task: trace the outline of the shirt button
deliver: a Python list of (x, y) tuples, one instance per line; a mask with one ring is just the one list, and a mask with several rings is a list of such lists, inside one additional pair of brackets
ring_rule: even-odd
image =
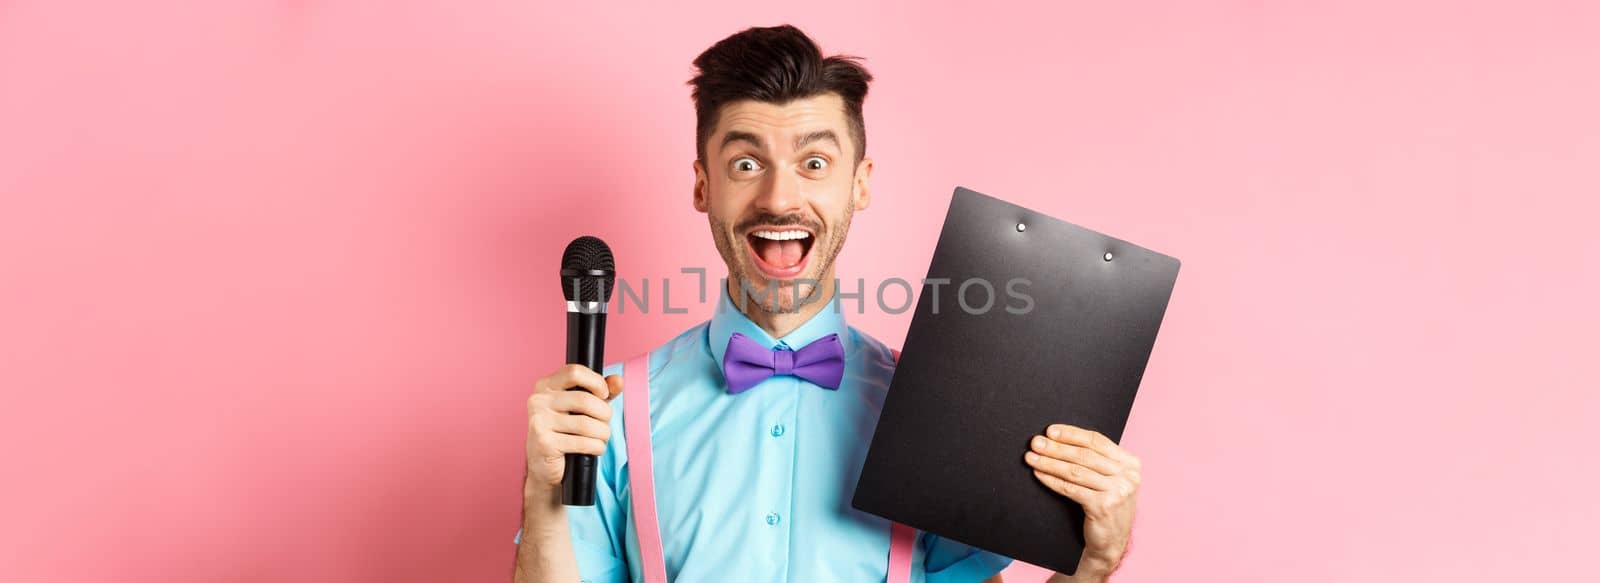
[(782, 436), (785, 432), (785, 428), (783, 424), (777, 424), (772, 427), (770, 432), (773, 437), (778, 437)]
[(767, 525), (777, 525), (782, 518), (776, 513), (769, 513), (765, 518)]

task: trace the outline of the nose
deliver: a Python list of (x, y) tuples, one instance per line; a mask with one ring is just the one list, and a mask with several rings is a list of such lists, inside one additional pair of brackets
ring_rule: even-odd
[(755, 201), (756, 208), (766, 213), (779, 216), (800, 211), (802, 207), (803, 196), (799, 186), (800, 181), (798, 176), (782, 172), (769, 172), (762, 186), (762, 191)]

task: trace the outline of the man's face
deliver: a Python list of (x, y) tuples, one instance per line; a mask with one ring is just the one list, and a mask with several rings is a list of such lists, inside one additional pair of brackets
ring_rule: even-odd
[(728, 267), (730, 284), (735, 292), (748, 286), (748, 305), (789, 313), (804, 303), (818, 300), (818, 283), (831, 283), (835, 259), (844, 242), (854, 211), (867, 208), (870, 201), (868, 182), (872, 166), (870, 158), (855, 164), (855, 149), (841, 97), (831, 93), (778, 105), (747, 100), (725, 104), (705, 146), (704, 163), (696, 161), (695, 208), (707, 214), (715, 244)]

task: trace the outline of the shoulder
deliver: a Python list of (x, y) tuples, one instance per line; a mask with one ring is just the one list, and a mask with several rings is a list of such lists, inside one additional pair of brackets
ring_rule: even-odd
[[(708, 322), (703, 322), (688, 329), (648, 352), (648, 373), (646, 384), (653, 384), (670, 365), (694, 362), (695, 355), (708, 353), (705, 345)], [(611, 438), (608, 442), (605, 457), (609, 462), (613, 475), (620, 475), (627, 458), (627, 443), (625, 419), (629, 396), (647, 392), (651, 395), (648, 401), (654, 402), (661, 389), (670, 388), (670, 385), (653, 387), (659, 390), (643, 391), (644, 387), (634, 387), (626, 385), (626, 377), (623, 392), (611, 401), (612, 415), (609, 423), (611, 427)], [(624, 375), (624, 361), (611, 363), (604, 367), (604, 375)], [(628, 355), (627, 359), (631, 360), (638, 355)], [(709, 360), (709, 356), (699, 356), (703, 360)]]
[(865, 359), (870, 363), (888, 365), (891, 369), (895, 361), (894, 356), (895, 350), (879, 340), (856, 327), (850, 325), (848, 329), (851, 339), (852, 353), (848, 356)]
[(889, 346), (854, 326), (849, 326), (848, 331), (850, 338), (847, 350), (847, 361), (864, 376), (872, 377), (886, 388), (896, 366), (895, 352)]
[[(683, 363), (708, 354), (706, 343), (709, 320), (691, 327), (664, 343), (649, 351), (648, 366), (649, 376), (653, 379), (664, 369), (674, 363)], [(606, 365), (604, 374), (622, 374), (623, 361)], [(632, 359), (635, 355), (630, 355), (626, 358)]]

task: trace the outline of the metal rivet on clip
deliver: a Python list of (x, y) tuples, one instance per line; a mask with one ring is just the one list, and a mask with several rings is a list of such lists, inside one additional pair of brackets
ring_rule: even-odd
[(1026, 229), (1026, 225), (1023, 223), (1018, 223), (1015, 229), (1019, 232), (1024, 232)]
[(1113, 254), (1109, 251), (1105, 253), (1103, 257), (1105, 261), (1109, 262), (1113, 260)]

